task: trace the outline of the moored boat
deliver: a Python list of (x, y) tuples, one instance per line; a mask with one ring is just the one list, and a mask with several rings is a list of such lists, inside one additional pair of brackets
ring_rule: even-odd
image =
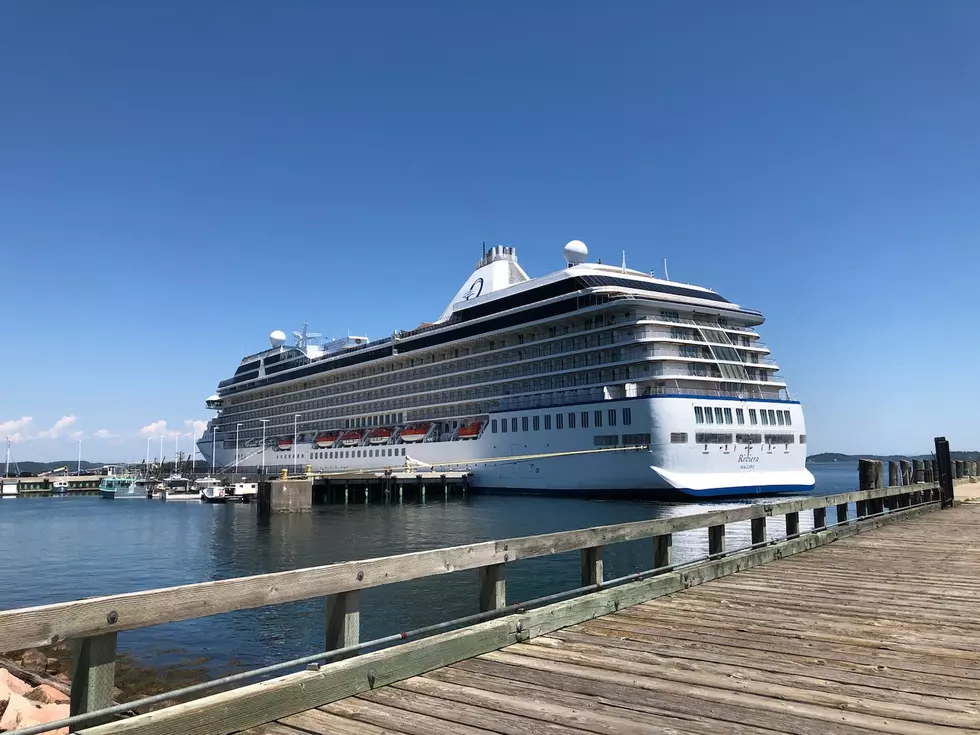
[(224, 503), (227, 499), (226, 490), (221, 480), (209, 477), (203, 477), (194, 481), (192, 488), (192, 492), (197, 492), (203, 501), (209, 503)]
[(177, 475), (169, 477), (165, 480), (166, 488), (164, 492), (163, 499), (169, 502), (200, 502), (201, 498), (201, 494), (193, 489), (190, 480)]

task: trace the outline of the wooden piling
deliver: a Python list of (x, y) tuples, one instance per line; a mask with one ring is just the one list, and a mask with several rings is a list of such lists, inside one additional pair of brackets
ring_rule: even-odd
[[(112, 706), (114, 698), (114, 682), (116, 651), (116, 632), (99, 635), (71, 641), (72, 681), (70, 696), (70, 712), (72, 716), (94, 711)], [(91, 721), (93, 725), (111, 720), (112, 716)]]
[(911, 461), (904, 459), (900, 460), (901, 480), (901, 485), (906, 486), (912, 484), (912, 478)]
[(899, 477), (899, 461), (888, 461), (888, 486), (892, 487), (900, 484)]
[(875, 488), (884, 488), (883, 475), (883, 462), (879, 460), (880, 461), (874, 461), (875, 471)]
[(913, 469), (913, 482), (918, 484), (919, 483), (925, 483), (925, 465), (924, 461), (920, 459), (917, 459), (912, 461)]

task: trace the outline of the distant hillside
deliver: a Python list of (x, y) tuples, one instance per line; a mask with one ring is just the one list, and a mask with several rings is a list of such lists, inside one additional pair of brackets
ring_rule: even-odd
[[(26, 472), (36, 474), (50, 471), (58, 468), (67, 466), (70, 473), (74, 473), (79, 465), (78, 460), (64, 460), (66, 461), (46, 462), (22, 461), (16, 463), (16, 468), (21, 472)], [(106, 463), (101, 462), (97, 463), (83, 460), (80, 464), (83, 471), (102, 468)], [(13, 475), (15, 471), (15, 464), (11, 462), (10, 471)], [(3, 470), (3, 466), (0, 464), (0, 474)]]
[[(908, 459), (933, 459), (933, 454), (905, 455), (883, 455), (863, 454), (855, 455), (839, 453), (821, 453), (807, 457), (807, 462), (817, 464), (839, 462), (855, 462), (861, 459), (869, 459), (885, 461)], [(980, 460), (980, 451), (951, 451), (950, 455), (952, 460)]]

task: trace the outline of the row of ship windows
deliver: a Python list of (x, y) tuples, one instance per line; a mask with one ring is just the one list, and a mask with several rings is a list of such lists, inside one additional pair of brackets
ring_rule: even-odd
[[(521, 418), (514, 417), (510, 419), (510, 432), (531, 431), (541, 431), (541, 416), (535, 415)], [(616, 409), (607, 409), (606, 414), (607, 425), (613, 427), (617, 425), (618, 413)], [(582, 411), (578, 414), (580, 428), (589, 428), (590, 418), (590, 411)], [(554, 416), (554, 428), (559, 431), (565, 428), (565, 414), (557, 412)], [(603, 427), (603, 409), (593, 411), (594, 427), (599, 428)], [(631, 408), (622, 408), (622, 425), (632, 425)], [(577, 417), (576, 412), (567, 412), (567, 424), (569, 429), (576, 429)], [(543, 427), (546, 431), (552, 429), (552, 414), (544, 414), (543, 419)], [(508, 419), (500, 419), (499, 424), (500, 433), (508, 433)], [(498, 419), (491, 419), (491, 433), (498, 433)]]
[(406, 447), (389, 448), (356, 450), (338, 450), (311, 452), (311, 459), (341, 459), (367, 457), (380, 457), (405, 456), (406, 452)]
[[(745, 424), (745, 415), (743, 409), (739, 408), (735, 409), (734, 422), (732, 408), (694, 406), (696, 424)], [(748, 409), (749, 424), (754, 425), (761, 424), (765, 426), (792, 426), (790, 410), (759, 409), (757, 414), (757, 409)]]
[[(781, 445), (787, 445), (796, 443), (796, 437), (792, 434), (776, 434), (740, 433), (734, 435), (727, 433), (697, 432), (695, 436), (695, 443), (706, 445), (728, 445), (733, 443), (751, 445), (756, 444)], [(671, 436), (671, 443), (685, 444), (689, 441), (687, 432), (673, 432)], [(806, 444), (806, 435), (802, 433), (799, 437), (799, 444)]]

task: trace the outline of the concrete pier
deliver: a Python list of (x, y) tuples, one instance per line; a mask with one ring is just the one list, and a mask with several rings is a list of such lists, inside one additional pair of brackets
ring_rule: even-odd
[(261, 483), (259, 490), (259, 515), (266, 515), (280, 513), (311, 512), (313, 495), (312, 489), (313, 485), (311, 478), (287, 478)]

